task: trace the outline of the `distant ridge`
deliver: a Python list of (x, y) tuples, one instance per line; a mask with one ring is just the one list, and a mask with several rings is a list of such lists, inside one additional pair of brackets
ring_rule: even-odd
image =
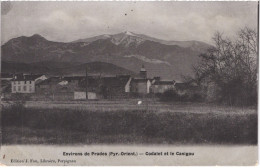
[(38, 74), (55, 75), (53, 76), (60, 75), (82, 75), (84, 76), (86, 72), (86, 67), (87, 69), (89, 74), (94, 75), (110, 76), (121, 75), (136, 75), (135, 73), (129, 70), (114, 65), (109, 63), (99, 62), (91, 62), (82, 64), (80, 63), (73, 63), (47, 62), (29, 63), (25, 63), (7, 62), (3, 61), (2, 63), (2, 67), (1, 72), (4, 73), (33, 73)]
[(143, 63), (148, 71), (148, 77), (159, 76), (166, 79), (181, 79), (182, 75), (189, 76), (193, 75), (192, 67), (200, 61), (199, 55), (207, 50), (211, 46), (205, 43), (197, 41), (186, 41), (182, 42), (178, 41), (167, 41), (161, 40), (144, 35), (127, 31), (121, 33), (110, 35), (103, 35), (82, 39), (72, 42), (67, 43), (50, 41), (38, 34), (28, 37), (23, 36), (16, 38), (10, 40), (2, 46), (2, 61), (9, 62), (24, 63), (29, 64), (43, 62), (48, 62), (63, 63), (58, 66), (65, 65), (64, 63), (73, 63), (104, 62), (109, 63), (133, 72), (137, 73)]

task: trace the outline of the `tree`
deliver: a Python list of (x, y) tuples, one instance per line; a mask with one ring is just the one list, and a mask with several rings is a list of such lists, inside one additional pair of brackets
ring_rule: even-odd
[(214, 83), (218, 89), (215, 96), (218, 97), (218, 101), (224, 103), (231, 105), (249, 105), (257, 103), (257, 62), (258, 50), (257, 35), (256, 31), (248, 28), (245, 28), (240, 30), (236, 39), (232, 40), (228, 38), (224, 38), (222, 33), (216, 32), (213, 38), (215, 46), (211, 48), (205, 53), (200, 55), (201, 59), (201, 63), (194, 68), (195, 74), (194, 80), (198, 82), (202, 86), (206, 86), (210, 83)]

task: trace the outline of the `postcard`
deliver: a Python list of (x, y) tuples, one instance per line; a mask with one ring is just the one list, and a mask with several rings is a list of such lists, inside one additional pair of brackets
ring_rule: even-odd
[(127, 1), (1, 1), (1, 134), (0, 165), (17, 166), (59, 166), (63, 165), (70, 166), (157, 166), (245, 165), (258, 165), (258, 142), (257, 133), (258, 121), (257, 104), (259, 39), (258, 26), (258, 1)]

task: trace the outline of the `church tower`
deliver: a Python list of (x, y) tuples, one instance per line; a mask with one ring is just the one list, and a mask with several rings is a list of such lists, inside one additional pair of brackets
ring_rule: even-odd
[(142, 65), (142, 67), (140, 71), (140, 74), (139, 74), (141, 78), (142, 78), (146, 79), (147, 77), (147, 72), (144, 67), (144, 65)]

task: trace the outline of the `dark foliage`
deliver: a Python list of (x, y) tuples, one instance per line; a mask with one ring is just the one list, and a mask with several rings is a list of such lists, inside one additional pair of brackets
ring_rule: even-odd
[(198, 66), (194, 68), (195, 72), (195, 77), (193, 80), (200, 86), (208, 89), (209, 90), (214, 89), (209, 87), (209, 84), (213, 84), (216, 92), (215, 93), (216, 101), (223, 104), (232, 105), (244, 106), (257, 104), (257, 68), (258, 44), (257, 35), (256, 31), (247, 28), (241, 30), (238, 34), (238, 36), (235, 40), (231, 40), (227, 38), (223, 38), (223, 35), (217, 32), (213, 38), (215, 43), (215, 47), (211, 48), (205, 53), (200, 56), (202, 60)]
[(170, 90), (166, 90), (164, 93), (160, 94), (157, 94), (157, 97), (159, 97), (161, 101), (166, 102), (200, 102), (204, 100), (203, 96), (201, 94), (194, 92), (191, 91), (187, 93), (183, 94), (178, 94), (177, 91), (176, 91), (172, 89), (168, 89)]

